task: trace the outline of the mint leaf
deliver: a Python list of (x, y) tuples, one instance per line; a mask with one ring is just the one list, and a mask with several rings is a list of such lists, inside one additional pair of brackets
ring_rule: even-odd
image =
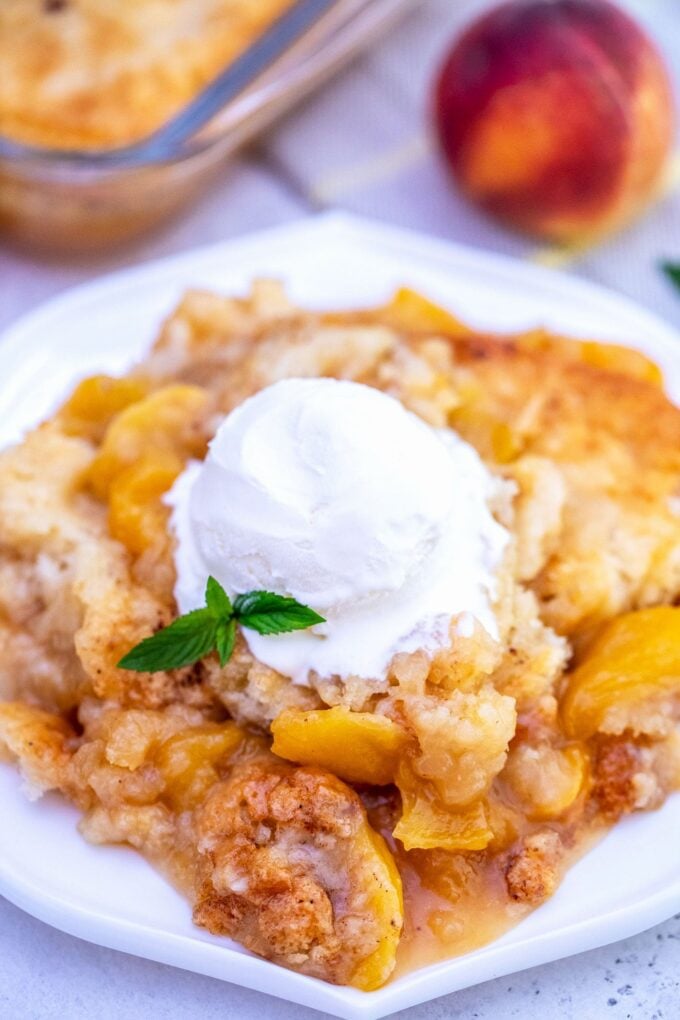
[(661, 263), (661, 268), (671, 282), (680, 290), (680, 262), (665, 261)]
[(123, 657), (118, 664), (118, 668), (150, 673), (176, 669), (195, 663), (213, 651), (217, 652), (222, 667), (228, 662), (235, 647), (237, 622), (264, 635), (272, 635), (304, 629), (326, 621), (319, 614), (291, 598), (264, 591), (255, 591), (238, 596), (233, 603), (216, 578), (208, 577), (205, 594), (206, 606), (179, 617), (171, 624), (154, 635), (143, 640)]
[(229, 619), (233, 613), (233, 609), (231, 601), (228, 595), (218, 581), (210, 575), (207, 581), (205, 595), (206, 605), (216, 618), (223, 619), (221, 618)]
[(119, 668), (143, 672), (156, 672), (177, 669), (194, 663), (214, 649), (218, 624), (210, 610), (205, 608), (196, 610), (178, 618), (171, 624), (154, 635), (143, 640), (122, 658), (118, 664)]
[(234, 614), (241, 626), (251, 629), (263, 635), (272, 635), (306, 629), (316, 624), (325, 622), (325, 619), (313, 610), (291, 597), (282, 596), (266, 591), (254, 591), (237, 597), (234, 601)]
[(231, 657), (234, 649), (236, 636), (236, 620), (233, 618), (227, 621), (221, 621), (217, 626), (215, 646), (218, 654), (221, 666), (224, 667)]

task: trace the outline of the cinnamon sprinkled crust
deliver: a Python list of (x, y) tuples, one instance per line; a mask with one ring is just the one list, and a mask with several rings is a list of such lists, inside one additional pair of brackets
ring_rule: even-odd
[(558, 884), (560, 859), (563, 853), (563, 847), (559, 835), (551, 830), (544, 830), (533, 834), (525, 839), (511, 857), (506, 870), (506, 880), (510, 897), (514, 900), (536, 906), (551, 896)]
[[(398, 900), (389, 889), (389, 872), (365, 836), (367, 829), (366, 813), (357, 795), (323, 770), (290, 767), (264, 760), (234, 771), (230, 778), (214, 787), (197, 817), (201, 877), (194, 919), (214, 933), (229, 935), (257, 953), (305, 973), (339, 983), (350, 983), (358, 965), (377, 951), (385, 938), (397, 939), (403, 923)], [(391, 900), (392, 915), (385, 919), (364, 911), (362, 904), (382, 897)]]

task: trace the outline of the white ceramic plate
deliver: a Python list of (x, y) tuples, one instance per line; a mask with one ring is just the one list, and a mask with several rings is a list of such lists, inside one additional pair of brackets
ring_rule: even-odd
[[(52, 409), (75, 379), (99, 370), (118, 371), (142, 354), (165, 316), (187, 286), (203, 286), (230, 293), (243, 291), (255, 274), (284, 277), (295, 300), (316, 307), (353, 306), (383, 300), (401, 282), (422, 288), (476, 326), (506, 331), (544, 323), (566, 333), (628, 343), (654, 355), (666, 371), (669, 391), (680, 401), (680, 338), (659, 320), (622, 298), (582, 282), (525, 264), (345, 217), (331, 216), (233, 241), (110, 276), (58, 298), (13, 326), (0, 343), (0, 445), (13, 440)], [(473, 984), (628, 937), (680, 911), (680, 797), (671, 798), (660, 812), (627, 819), (569, 873), (556, 895), (515, 929), (483, 950), (410, 974), (371, 994), (333, 986), (278, 968), (192, 926), (189, 907), (133, 850), (89, 847), (76, 831), (78, 812), (54, 795), (32, 804), (23, 796), (18, 776), (10, 766), (0, 764), (0, 892), (23, 909), (66, 932), (109, 947), (227, 980), (352, 1020), (370, 1020)]]

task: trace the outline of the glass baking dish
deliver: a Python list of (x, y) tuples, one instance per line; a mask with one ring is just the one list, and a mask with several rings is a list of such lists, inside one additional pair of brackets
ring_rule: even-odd
[[(234, 96), (219, 106), (219, 82), (211, 84), (180, 113), (146, 140), (124, 148), (101, 151), (65, 151), (21, 145), (0, 136), (0, 232), (6, 237), (35, 249), (68, 252), (102, 249), (143, 233), (187, 204), (212, 178), (230, 155), (377, 38), (403, 12), (418, 0), (319, 0), (319, 13), (293, 38), (291, 21), (284, 25), (285, 16), (232, 65), (237, 73), (243, 69), (244, 88), (233, 80), (227, 86)], [(292, 8), (312, 8), (315, 0), (299, 0)]]

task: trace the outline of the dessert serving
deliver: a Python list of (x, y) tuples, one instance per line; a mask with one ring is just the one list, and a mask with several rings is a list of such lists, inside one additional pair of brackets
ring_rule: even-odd
[(411, 289), (400, 290), (386, 307), (360, 312), (307, 312), (291, 305), (279, 284), (260, 280), (245, 300), (192, 291), (163, 325), (153, 351), (125, 377), (86, 378), (51, 419), (0, 456), (0, 744), (20, 767), (30, 796), (58, 790), (80, 808), (82, 836), (93, 844), (129, 843), (163, 872), (189, 899), (196, 924), (293, 970), (368, 991), (396, 972), (464, 952), (491, 941), (552, 895), (567, 867), (624, 814), (658, 807), (679, 785), (680, 606), (680, 413), (664, 395), (659, 370), (638, 352), (534, 331), (510, 337), (480, 335)]

